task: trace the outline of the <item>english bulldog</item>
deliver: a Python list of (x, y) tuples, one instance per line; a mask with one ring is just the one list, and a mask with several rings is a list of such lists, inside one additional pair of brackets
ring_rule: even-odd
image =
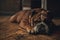
[[(18, 24), (21, 28), (25, 30), (29, 33), (33, 33), (31, 34), (36, 33), (34, 34), (41, 33), (48, 33), (49, 32), (49, 28), (50, 23), (48, 21), (47, 18), (48, 20), (48, 11), (43, 9), (37, 8), (34, 9), (28, 10), (23, 10), (18, 12), (12, 16), (10, 17), (9, 21), (13, 23), (18, 23)], [(47, 23), (49, 23), (49, 25), (47, 25)], [(47, 22), (46, 24), (46, 19), (47, 21)]]

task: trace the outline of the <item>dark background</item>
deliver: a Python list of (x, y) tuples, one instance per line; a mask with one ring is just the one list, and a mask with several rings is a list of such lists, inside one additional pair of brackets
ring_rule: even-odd
[[(16, 12), (17, 11), (21, 10), (21, 0), (0, 0), (0, 15), (10, 15)], [(48, 0), (47, 2), (48, 10), (52, 12), (54, 13), (52, 14), (54, 17), (55, 18), (60, 18), (60, 0)], [(41, 0), (31, 0), (31, 8), (36, 8), (37, 6), (37, 8), (41, 7)]]
[(54, 13), (51, 15), (54, 15), (54, 18), (60, 18), (60, 0), (48, 0), (48, 10), (52, 11)]
[[(60, 0), (47, 0), (47, 8), (50, 12), (54, 12), (53, 13), (52, 15), (55, 17), (53, 18), (60, 18)], [(31, 4), (33, 5), (30, 7), (34, 8), (38, 8), (39, 7), (40, 9), (41, 5), (41, 2), (40, 4), (41, 0), (32, 0)]]

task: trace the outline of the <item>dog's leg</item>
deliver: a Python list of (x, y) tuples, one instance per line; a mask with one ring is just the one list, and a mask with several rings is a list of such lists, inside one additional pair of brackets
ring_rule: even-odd
[(15, 15), (14, 15), (10, 17), (9, 22), (13, 22), (16, 21), (17, 16)]

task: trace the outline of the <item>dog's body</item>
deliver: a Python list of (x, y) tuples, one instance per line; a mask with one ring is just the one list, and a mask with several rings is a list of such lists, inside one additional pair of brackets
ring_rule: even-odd
[[(36, 9), (28, 10), (24, 10), (17, 13), (10, 18), (10, 22), (17, 22), (18, 23), (20, 27), (24, 28), (27, 32), (34, 32), (36, 30), (38, 29), (33, 30), (35, 29), (33, 28), (37, 25), (35, 24), (38, 24), (39, 21), (40, 23), (42, 18), (43, 22), (46, 18), (47, 20), (47, 14), (48, 12), (46, 10), (37, 8)], [(42, 16), (41, 17), (41, 15), (42, 15)], [(36, 22), (37, 22), (38, 23), (36, 23)], [(46, 28), (46, 30), (47, 30), (47, 29)]]

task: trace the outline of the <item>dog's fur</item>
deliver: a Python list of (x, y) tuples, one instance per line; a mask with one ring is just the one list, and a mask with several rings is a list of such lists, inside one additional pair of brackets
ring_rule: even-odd
[[(18, 12), (14, 15), (10, 17), (9, 21), (12, 22), (17, 22), (19, 25), (21, 27), (27, 31), (28, 32), (32, 32), (30, 31), (34, 32), (34, 30), (33, 29), (36, 24), (36, 20), (37, 22), (41, 21), (41, 16), (39, 15), (43, 14), (47, 15), (48, 12), (46, 12), (48, 11), (43, 9), (37, 8), (30, 10), (23, 10)], [(48, 16), (42, 16), (42, 18), (44, 21), (47, 17)]]

